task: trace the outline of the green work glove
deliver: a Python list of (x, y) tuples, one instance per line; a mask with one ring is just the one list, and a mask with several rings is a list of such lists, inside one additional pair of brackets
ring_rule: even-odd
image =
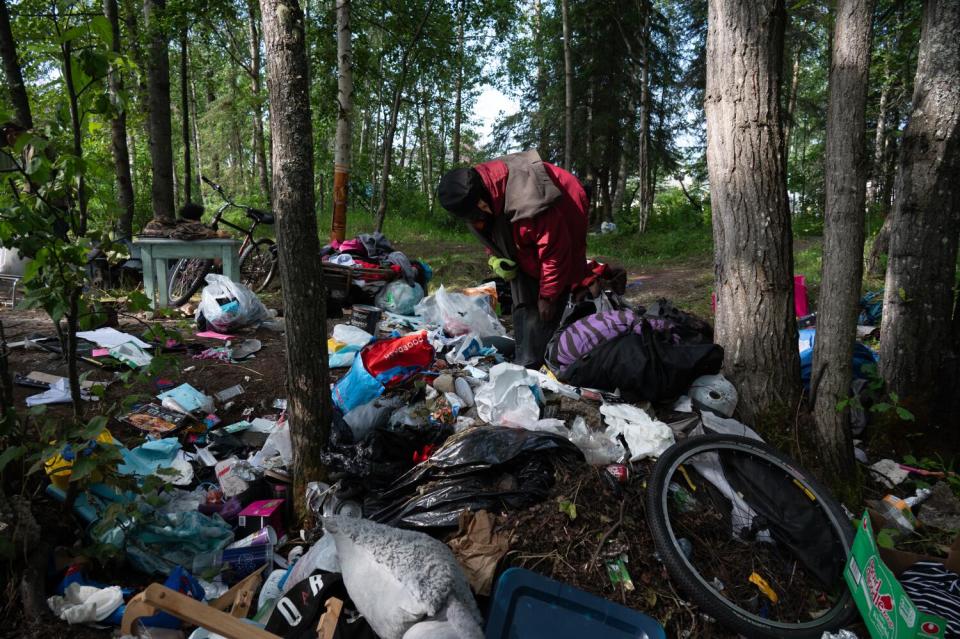
[(491, 256), (488, 261), (489, 266), (490, 266), (495, 274), (506, 281), (512, 281), (517, 275), (517, 265), (515, 261), (508, 259)]

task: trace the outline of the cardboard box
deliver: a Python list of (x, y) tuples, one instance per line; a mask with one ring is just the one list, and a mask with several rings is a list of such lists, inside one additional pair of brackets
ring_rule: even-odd
[(243, 537), (247, 535), (258, 531), (267, 526), (272, 526), (278, 538), (282, 538), (285, 532), (284, 519), (284, 513), (285, 499), (271, 499), (252, 502), (239, 513), (238, 519), (239, 537)]
[(875, 639), (944, 638), (946, 621), (940, 617), (919, 611), (907, 595), (896, 577), (918, 561), (933, 561), (945, 564), (948, 569), (957, 570), (960, 566), (960, 537), (953, 545), (950, 556), (945, 559), (898, 551), (878, 548), (874, 534), (874, 527), (880, 523), (875, 515), (872, 523), (870, 511), (865, 511), (851, 551), (844, 574), (845, 579), (871, 637)]

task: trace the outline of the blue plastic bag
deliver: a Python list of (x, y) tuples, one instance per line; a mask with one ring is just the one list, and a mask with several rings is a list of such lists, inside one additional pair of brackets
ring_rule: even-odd
[(385, 387), (365, 369), (361, 356), (356, 356), (347, 374), (336, 383), (332, 391), (332, 398), (335, 405), (344, 413), (369, 402), (378, 397), (384, 392)]

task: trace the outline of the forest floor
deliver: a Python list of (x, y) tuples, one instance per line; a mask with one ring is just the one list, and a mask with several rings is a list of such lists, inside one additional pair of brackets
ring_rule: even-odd
[[(580, 543), (569, 558), (556, 552), (568, 534), (571, 543), (606, 526), (616, 514), (616, 500), (606, 498), (598, 473), (584, 468), (566, 479), (561, 472), (550, 500), (510, 516), (509, 524), (524, 539), (507, 558), (511, 564), (528, 566), (640, 610), (646, 610), (667, 624), (671, 637), (688, 630), (693, 636), (714, 637), (729, 636), (724, 630), (706, 621), (673, 590), (659, 563), (653, 558), (653, 546), (641, 510), (630, 509), (622, 536), (628, 541), (632, 572), (639, 588), (627, 594), (609, 582), (605, 574), (594, 566), (579, 577), (576, 568), (589, 559), (590, 551)], [(286, 377), (285, 346), (282, 334), (263, 329), (254, 334), (264, 345), (255, 358), (236, 365), (209, 360), (194, 360), (187, 353), (173, 354), (167, 371), (129, 386), (114, 382), (101, 402), (84, 404), (89, 417), (136, 396), (145, 398), (156, 394), (158, 384), (187, 382), (209, 395), (239, 383), (245, 390), (233, 407), (217, 414), (227, 424), (239, 421), (244, 408), (254, 407), (256, 417), (274, 413), (273, 400), (283, 397)], [(590, 256), (627, 265), (629, 275), (627, 299), (636, 304), (649, 304), (664, 296), (681, 308), (710, 319), (710, 296), (713, 284), (712, 259), (710, 253), (647, 256), (633, 254), (621, 262), (607, 244), (592, 238)], [(395, 240), (395, 247), (413, 258), (424, 258), (434, 268), (434, 285), (460, 286), (481, 283), (488, 274), (484, 252), (467, 237), (418, 236), (410, 231)], [(77, 521), (63, 515), (62, 507), (43, 492), (44, 483), (35, 476), (24, 489), (34, 507), (49, 545), (79, 548)], [(40, 312), (0, 308), (0, 317), (9, 343), (34, 334), (54, 334), (48, 318)], [(25, 374), (35, 370), (63, 376), (67, 372), (59, 355), (36, 349), (13, 348), (9, 357), (12, 372)], [(31, 629), (15, 624), (0, 630), (0, 637), (106, 637), (107, 632), (69, 627), (52, 619)], [(820, 283), (812, 269), (819, 266), (820, 243), (815, 239), (801, 239), (795, 243), (798, 267), (804, 267), (814, 299)], [(583, 516), (576, 525), (565, 525), (554, 504), (557, 498), (572, 499)], [(186, 340), (195, 340), (192, 317), (182, 316), (161, 320), (167, 328), (180, 331)], [(131, 446), (142, 441), (142, 432), (111, 421), (111, 434)], [(129, 573), (114, 563), (92, 568), (90, 576), (109, 582)], [(148, 325), (141, 319), (121, 318), (120, 330), (141, 335)], [(15, 593), (8, 591), (7, 606), (0, 605), (0, 618), (11, 619), (18, 615)], [(14, 386), (15, 405), (23, 406), (25, 398), (39, 390)], [(69, 419), (70, 405), (49, 406), (47, 416)], [(81, 370), (94, 379), (109, 379), (109, 374), (82, 363)], [(640, 479), (630, 483), (631, 502), (642, 503)], [(272, 291), (264, 298), (269, 308), (281, 307), (279, 291)], [(899, 454), (903, 451), (870, 450), (871, 458)], [(879, 488), (868, 482), (870, 498), (882, 495)], [(534, 530), (553, 530), (552, 535), (533, 534)], [(852, 511), (860, 513), (863, 505), (853, 504)], [(577, 494), (571, 494), (571, 482), (577, 483)], [(330, 326), (342, 320), (328, 320)], [(806, 428), (801, 420), (796, 428)]]

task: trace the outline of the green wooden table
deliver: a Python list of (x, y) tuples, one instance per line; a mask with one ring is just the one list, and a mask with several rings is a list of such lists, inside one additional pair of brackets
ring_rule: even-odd
[(154, 309), (168, 306), (167, 260), (186, 258), (218, 259), (222, 260), (222, 273), (235, 282), (240, 282), (238, 251), (240, 241), (233, 239), (212, 239), (183, 241), (166, 238), (138, 237), (133, 240), (133, 244), (140, 248), (145, 292)]

